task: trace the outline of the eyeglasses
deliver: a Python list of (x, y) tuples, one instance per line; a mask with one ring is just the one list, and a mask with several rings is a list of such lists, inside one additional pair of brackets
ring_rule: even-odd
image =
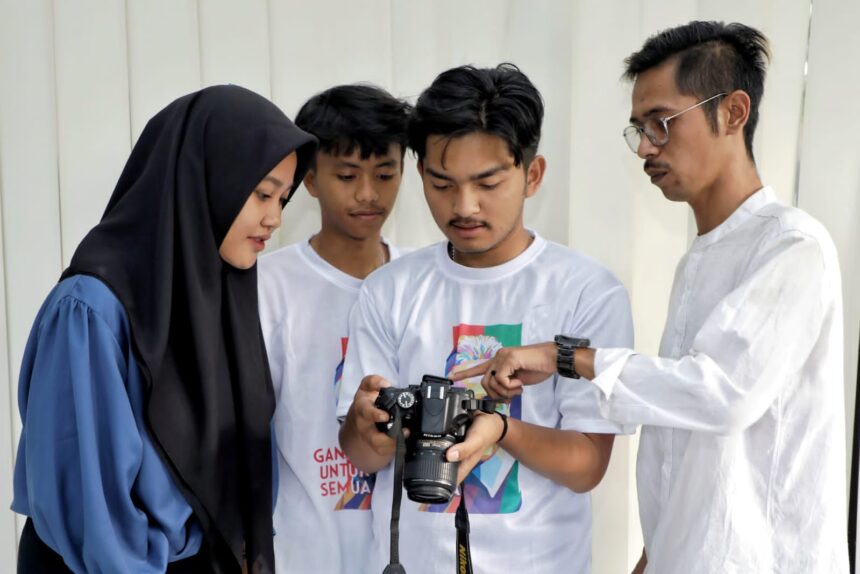
[(623, 132), (624, 139), (633, 152), (637, 154), (640, 145), (643, 133), (653, 145), (659, 147), (666, 145), (669, 140), (669, 129), (668, 125), (670, 121), (687, 112), (703, 105), (719, 97), (727, 95), (726, 93), (719, 93), (695, 104), (673, 115), (662, 118), (648, 118), (642, 126), (632, 124), (625, 128)]

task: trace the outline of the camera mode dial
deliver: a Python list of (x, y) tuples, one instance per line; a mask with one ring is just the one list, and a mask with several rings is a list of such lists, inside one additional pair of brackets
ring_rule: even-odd
[(403, 409), (410, 409), (414, 405), (416, 401), (415, 397), (413, 393), (406, 391), (408, 392), (403, 392), (398, 395), (396, 400), (399, 407)]

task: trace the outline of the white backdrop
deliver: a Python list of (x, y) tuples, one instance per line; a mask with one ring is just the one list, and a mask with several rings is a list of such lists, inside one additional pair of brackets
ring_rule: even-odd
[[(656, 353), (674, 268), (694, 232), (686, 206), (667, 203), (641, 172), (641, 163), (628, 151), (620, 135), (629, 114), (630, 86), (620, 80), (623, 59), (655, 31), (693, 19), (740, 21), (760, 28), (771, 38), (773, 54), (755, 149), (762, 175), (784, 201), (798, 203), (826, 223), (840, 248), (846, 307), (846, 414), (852, 415), (860, 317), (860, 265), (855, 249), (860, 245), (860, 116), (856, 109), (860, 80), (850, 69), (860, 58), (860, 4), (855, 0), (814, 0), (814, 13), (808, 0), (445, 0), (0, 0), (0, 327), (0, 508), (11, 502), (11, 474), (20, 426), (16, 392), (17, 372), (33, 316), (86, 231), (97, 222), (133, 143), (150, 116), (177, 96), (206, 85), (227, 82), (243, 85), (269, 97), (291, 116), (309, 95), (337, 83), (371, 81), (412, 100), (442, 69), (461, 64), (494, 65), (503, 60), (517, 63), (541, 89), (547, 105), (541, 150), (549, 162), (543, 190), (527, 203), (527, 224), (549, 238), (573, 246), (605, 262), (627, 285), (633, 302), (638, 350)], [(636, 437), (617, 441), (609, 473), (594, 495), (594, 573), (615, 573), (627, 570), (642, 549), (633, 478)], [(428, 214), (411, 158), (396, 210), (385, 233), (401, 245), (422, 246), (441, 237)], [(302, 192), (286, 212), (280, 245), (304, 238), (318, 227), (315, 203)], [(17, 525), (13, 513), (0, 510), (0, 567), (7, 571), (14, 563)]]

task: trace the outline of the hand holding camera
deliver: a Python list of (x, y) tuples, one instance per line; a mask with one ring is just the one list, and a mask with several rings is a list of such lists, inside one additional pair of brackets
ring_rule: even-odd
[(473, 421), (467, 430), (465, 440), (451, 448), (446, 452), (448, 460), (456, 460), (460, 461), (459, 465), (457, 483), (462, 483), (468, 475), (481, 461), (488, 448), (500, 442), (507, 432), (507, 423), (502, 417), (481, 411), (477, 411)]
[(363, 379), (357, 391), (351, 408), (355, 411), (354, 423), (355, 429), (363, 442), (367, 443), (379, 457), (389, 460), (394, 455), (395, 447), (395, 440), (387, 434), (379, 432), (378, 425), (383, 424), (389, 420), (389, 415), (387, 411), (381, 410), (374, 404), (379, 392), (392, 389), (388, 381), (379, 375), (369, 375)]

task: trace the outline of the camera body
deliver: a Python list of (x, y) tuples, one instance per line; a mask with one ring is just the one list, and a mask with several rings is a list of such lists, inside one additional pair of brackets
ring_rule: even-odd
[(409, 429), (410, 433), (407, 439), (403, 483), (410, 500), (422, 503), (444, 503), (449, 501), (455, 491), (459, 462), (448, 462), (444, 455), (448, 448), (464, 440), (466, 430), (479, 406), (472, 390), (455, 386), (449, 379), (425, 375), (419, 385), (410, 385), (405, 388), (386, 387), (381, 389), (374, 406), (388, 412), (391, 417), (388, 423), (377, 423), (378, 430), (391, 434), (394, 416), (399, 413), (403, 428)]

